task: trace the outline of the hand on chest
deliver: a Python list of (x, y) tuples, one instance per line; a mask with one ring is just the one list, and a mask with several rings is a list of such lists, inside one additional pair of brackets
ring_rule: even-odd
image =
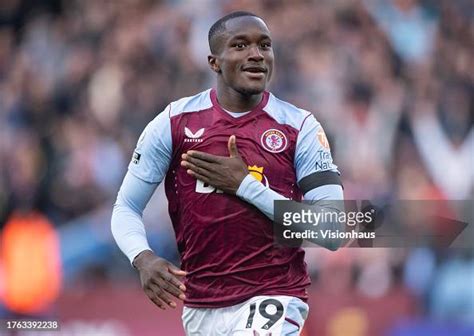
[(229, 156), (228, 145), (229, 137), (234, 134), (237, 139), (237, 148), (244, 161), (248, 166), (249, 172), (258, 180), (267, 185), (270, 177), (273, 179), (282, 178), (286, 175), (294, 173), (294, 156), (297, 132), (286, 125), (280, 125), (267, 119), (259, 120), (254, 118), (240, 123), (231, 123), (224, 121), (207, 122), (203, 120), (190, 120), (183, 126), (179, 155), (190, 150), (194, 150), (222, 156)]

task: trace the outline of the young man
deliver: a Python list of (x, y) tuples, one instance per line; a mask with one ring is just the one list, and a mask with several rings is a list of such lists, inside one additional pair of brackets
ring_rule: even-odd
[[(303, 195), (307, 200), (343, 199), (337, 166), (333, 165), (329, 147), (323, 130), (312, 114), (280, 100), (264, 90), (272, 75), (274, 58), (270, 33), (262, 18), (246, 12), (235, 12), (218, 20), (209, 31), (210, 56), (208, 60), (210, 67), (217, 75), (217, 88), (173, 102), (146, 127), (139, 140), (118, 196), (112, 216), (112, 232), (119, 246), (138, 271), (145, 293), (159, 308), (176, 307), (172, 297), (184, 300), (183, 322), (187, 335), (299, 335), (308, 312), (306, 287), (310, 284), (302, 249), (275, 246), (272, 237), (273, 201), (288, 199), (300, 201)], [(141, 215), (156, 187), (164, 178), (170, 213), (182, 262), (180, 269), (154, 254), (148, 245)], [(316, 243), (331, 249), (337, 249), (331, 242), (320, 241)], [(177, 279), (183, 275), (184, 283)]]

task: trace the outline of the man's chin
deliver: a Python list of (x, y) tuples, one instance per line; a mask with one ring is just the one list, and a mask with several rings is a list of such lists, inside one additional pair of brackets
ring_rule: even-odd
[(239, 93), (245, 96), (257, 95), (262, 93), (265, 89), (265, 86), (250, 86), (248, 87), (242, 87), (237, 90)]

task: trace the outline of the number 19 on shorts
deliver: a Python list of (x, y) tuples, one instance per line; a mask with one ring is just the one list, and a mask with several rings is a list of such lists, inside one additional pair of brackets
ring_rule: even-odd
[(258, 313), (267, 320), (266, 323), (261, 326), (257, 326), (258, 328), (266, 330), (270, 329), (274, 324), (278, 322), (282, 317), (284, 313), (284, 309), (283, 304), (279, 301), (275, 299), (266, 299), (256, 306), (258, 302), (253, 302), (250, 306), (250, 313), (247, 320), (246, 328), (252, 328), (254, 322), (254, 318), (258, 308)]

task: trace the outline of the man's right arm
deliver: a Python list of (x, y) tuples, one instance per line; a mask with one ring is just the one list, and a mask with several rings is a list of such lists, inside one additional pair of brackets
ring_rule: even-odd
[(139, 139), (117, 198), (113, 211), (111, 223), (112, 234), (118, 245), (139, 273), (142, 286), (146, 294), (158, 307), (165, 309), (167, 305), (174, 308), (176, 305), (171, 298), (173, 296), (180, 299), (184, 299), (185, 286), (176, 277), (187, 274), (167, 261), (155, 255), (150, 248), (146, 237), (146, 233), (142, 218), (143, 212), (147, 204), (157, 187), (166, 174), (171, 160), (172, 146), (171, 128), (168, 107), (151, 122), (146, 127)]
[(119, 192), (116, 203), (114, 205), (111, 223), (111, 228), (113, 236), (117, 244), (122, 251), (129, 259), (133, 266), (134, 259), (143, 251), (151, 249), (147, 240), (145, 228), (142, 219), (143, 212), (148, 202), (159, 183), (150, 183), (142, 180), (128, 172), (125, 177)]
[(142, 220), (143, 211), (156, 188), (166, 175), (172, 157), (172, 142), (171, 125), (169, 115), (170, 105), (148, 124), (140, 136), (128, 167), (128, 171), (121, 186), (113, 212), (112, 221), (112, 232), (119, 247), (132, 263), (135, 257), (141, 252), (150, 248), (146, 239), (145, 229)]
[(118, 245), (139, 273), (142, 287), (147, 295), (159, 308), (166, 309), (166, 304), (175, 309), (176, 305), (172, 300), (171, 295), (182, 300), (185, 298), (184, 292), (186, 289), (176, 276), (182, 276), (186, 273), (166, 260), (155, 255), (149, 246), (148, 243), (144, 226), (142, 219), (142, 215), (146, 205), (157, 187), (158, 183), (150, 183), (142, 180), (128, 172), (125, 177), (119, 192), (113, 211), (111, 223), (112, 233)]

